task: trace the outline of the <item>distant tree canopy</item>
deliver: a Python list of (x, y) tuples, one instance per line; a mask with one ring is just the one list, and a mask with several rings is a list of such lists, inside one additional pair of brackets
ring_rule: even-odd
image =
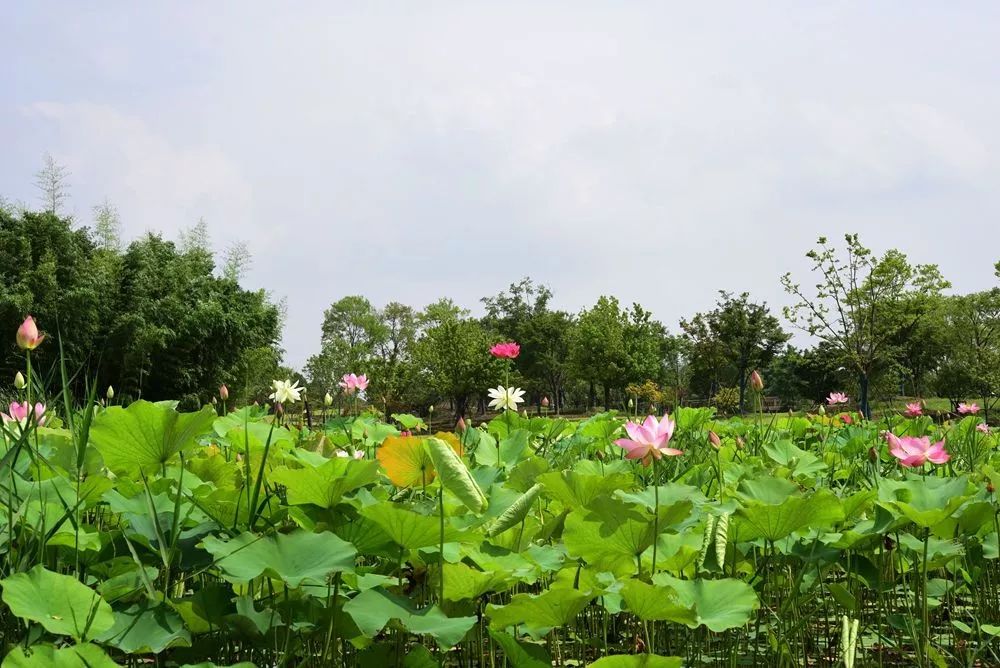
[[(209, 400), (220, 383), (228, 383), (236, 397), (258, 396), (279, 362), (280, 313), (263, 291), (246, 291), (233, 279), (217, 276), (210, 251), (193, 245), (183, 252), (172, 242), (150, 233), (119, 251), (116, 236), (117, 216), (108, 204), (95, 211), (99, 229), (96, 236), (86, 228), (74, 228), (70, 221), (49, 211), (45, 213), (0, 211), (0, 279), (6, 288), (0, 294), (0, 324), (12, 333), (27, 314), (35, 316), (44, 331), (59, 335), (69, 370), (81, 383), (85, 379), (114, 387), (121, 398), (178, 399), (189, 405)], [(10, 376), (23, 367), (23, 357), (12, 344), (0, 348), (0, 372)], [(39, 348), (34, 356), (41, 370), (51, 369), (60, 354), (55, 336), (51, 344)]]

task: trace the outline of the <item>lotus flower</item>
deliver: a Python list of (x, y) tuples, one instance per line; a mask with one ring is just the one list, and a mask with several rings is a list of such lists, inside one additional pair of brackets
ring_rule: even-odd
[(29, 314), (17, 330), (16, 337), (17, 345), (23, 350), (33, 350), (39, 346), (45, 338), (45, 335), (39, 333), (37, 326), (33, 317)]
[(935, 464), (943, 464), (950, 460), (950, 454), (944, 449), (944, 440), (931, 444), (929, 437), (897, 436), (890, 432), (886, 432), (885, 436), (890, 447), (891, 454), (900, 460), (901, 465), (908, 467), (918, 467), (929, 461)]
[(853, 425), (853, 419), (851, 415), (847, 413), (842, 413), (837, 416), (845, 425)]
[(988, 424), (985, 423), (981, 423), (976, 426), (976, 430), (984, 434), (990, 434), (990, 428)]
[(353, 456), (344, 450), (338, 449), (335, 454), (339, 458), (346, 458), (351, 457), (356, 460), (364, 459), (364, 452), (361, 450), (354, 450)]
[(517, 404), (524, 402), (523, 396), (526, 392), (519, 388), (498, 386), (497, 388), (492, 388), (487, 392), (491, 399), (489, 406), (498, 410), (512, 410), (516, 412), (518, 407)]
[(293, 383), (291, 380), (273, 380), (272, 385), (273, 392), (268, 397), (272, 399), (280, 406), (285, 403), (294, 403), (300, 400), (303, 389), (299, 386), (297, 381)]
[(957, 409), (959, 414), (968, 415), (972, 415), (977, 414), (980, 410), (980, 406), (973, 402), (968, 404), (964, 403), (960, 403)]
[(827, 401), (828, 405), (832, 406), (834, 405), (847, 404), (849, 401), (849, 397), (845, 393), (837, 392), (833, 392), (828, 396)]
[(677, 456), (684, 453), (680, 450), (667, 447), (675, 428), (675, 422), (665, 414), (658, 422), (654, 416), (649, 415), (641, 425), (630, 421), (626, 422), (625, 429), (630, 438), (618, 439), (614, 443), (627, 451), (626, 459), (641, 460), (644, 466), (649, 466), (653, 459), (659, 459), (665, 456)]
[(514, 342), (503, 342), (494, 345), (490, 348), (490, 352), (494, 357), (504, 359), (514, 359), (518, 357), (520, 352), (520, 347), (518, 343)]
[[(28, 402), (12, 402), (9, 406), (9, 413), (0, 413), (0, 419), (5, 424), (15, 423), (22, 431), (28, 424), (31, 411)], [(45, 415), (46, 407), (41, 403), (36, 403), (34, 407), (34, 423), (38, 426), (43, 426), (46, 421)]]
[(541, 401), (541, 405), (544, 409), (545, 408), (549, 407), (550, 403), (550, 402), (547, 396), (543, 396), (542, 400)]
[(365, 374), (357, 375), (353, 373), (343, 375), (339, 385), (347, 394), (352, 394), (357, 391), (364, 391), (368, 386), (369, 382)]
[(229, 397), (229, 390), (226, 384), (222, 384), (219, 388), (219, 396), (222, 401), (227, 401)]
[(763, 390), (764, 385), (762, 377), (758, 371), (754, 370), (751, 374), (749, 379), (751, 387), (755, 390), (759, 392)]
[(463, 416), (460, 416), (457, 421), (455, 429), (457, 433), (464, 433), (467, 428), (466, 423)]
[(710, 430), (708, 433), (708, 440), (713, 447), (717, 449), (721, 448), (721, 440), (719, 436), (714, 431)]
[(906, 403), (906, 408), (904, 414), (906, 417), (913, 418), (923, 415), (923, 408), (922, 403), (918, 402)]

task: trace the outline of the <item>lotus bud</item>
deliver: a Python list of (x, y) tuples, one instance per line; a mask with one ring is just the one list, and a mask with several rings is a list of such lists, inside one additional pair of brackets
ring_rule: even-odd
[(872, 462), (876, 462), (880, 459), (877, 451), (874, 447), (870, 447), (868, 451), (869, 458)]
[(603, 451), (599, 450), (595, 452), (595, 457), (600, 461), (604, 461), (605, 459), (605, 455)]
[(544, 408), (548, 408), (550, 404), (549, 400), (547, 396), (543, 396), (543, 397), (541, 401), (541, 406)]
[(895, 548), (896, 544), (892, 537), (885, 535), (883, 541), (883, 546), (886, 551), (890, 551)]
[(211, 403), (213, 406), (218, 404), (218, 400), (217, 398), (213, 396), (211, 399)]
[(630, 397), (627, 404), (628, 408), (631, 409), (634, 407), (634, 400)]
[(988, 492), (988, 493), (993, 494), (996, 490), (995, 486), (993, 485), (992, 481), (988, 481), (987, 484), (986, 488)]
[(17, 330), (16, 337), (17, 345), (23, 350), (34, 350), (43, 342), (45, 335), (39, 333), (37, 326), (33, 317), (29, 314)]
[(433, 414), (434, 410), (434, 406), (433, 404), (428, 407), (428, 412), (429, 414)]
[(333, 396), (328, 392), (326, 392), (326, 393), (323, 400), (324, 405), (328, 407), (332, 405), (333, 401)]
[(708, 433), (708, 439), (712, 446), (718, 450), (721, 446), (721, 439), (714, 431), (710, 430)]
[(762, 391), (764, 387), (764, 383), (759, 371), (755, 370), (750, 374), (750, 383), (753, 389), (758, 392)]
[(737, 446), (741, 449), (745, 447), (745, 442), (743, 438), (739, 436), (736, 437), (736, 442)]
[(276, 415), (280, 415), (283, 414), (283, 404), (277, 401), (274, 405), (274, 411)]
[(818, 409), (818, 414), (821, 416), (825, 416), (826, 412), (825, 407), (821, 404)]
[(464, 433), (467, 429), (464, 417), (460, 416), (456, 424), (456, 428), (455, 429), (457, 433)]
[(522, 417), (525, 419), (529, 419), (529, 417), (528, 413), (526, 409), (525, 408), (522, 412)]
[(222, 401), (227, 401), (229, 398), (229, 390), (226, 384), (222, 384), (219, 388), (219, 396)]
[(109, 402), (113, 400), (115, 395), (115, 392), (113, 386), (109, 385), (106, 391), (106, 397)]
[(14, 385), (17, 390), (20, 390), (24, 389), (26, 385), (26, 381), (24, 377), (21, 372), (17, 372), (14, 381)]
[(400, 437), (410, 437), (412, 436), (412, 432), (408, 430), (403, 430), (399, 433)]

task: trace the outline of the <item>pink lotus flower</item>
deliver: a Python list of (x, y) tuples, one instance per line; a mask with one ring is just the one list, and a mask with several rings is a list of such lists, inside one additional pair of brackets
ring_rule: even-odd
[[(14, 423), (23, 429), (29, 424), (30, 408), (28, 402), (14, 402), (10, 404), (8, 413), (0, 413), (0, 419), (5, 424)], [(36, 403), (34, 409), (34, 424), (41, 427), (46, 422), (45, 413), (46, 407), (41, 403)]]
[(680, 450), (667, 447), (675, 428), (675, 422), (665, 414), (658, 422), (654, 416), (648, 416), (642, 424), (637, 424), (631, 421), (626, 422), (625, 428), (629, 438), (616, 440), (615, 444), (627, 450), (626, 459), (642, 460), (643, 465), (649, 466), (653, 459), (661, 459), (664, 455), (671, 456), (677, 456), (684, 453)]
[(976, 426), (976, 430), (984, 434), (990, 434), (990, 428), (988, 424), (985, 423), (981, 423)]
[(944, 440), (931, 444), (929, 437), (897, 436), (890, 432), (886, 432), (885, 436), (890, 447), (891, 454), (900, 460), (901, 465), (908, 467), (916, 467), (921, 466), (928, 461), (935, 464), (943, 464), (950, 460), (950, 454), (944, 449)]
[(16, 337), (17, 345), (23, 350), (33, 350), (39, 346), (45, 338), (45, 335), (39, 333), (37, 326), (33, 317), (29, 314), (17, 330)]
[(357, 391), (364, 391), (368, 386), (369, 382), (365, 374), (357, 375), (353, 373), (343, 375), (339, 385), (347, 394), (351, 394)]
[(980, 410), (980, 406), (974, 402), (969, 404), (964, 403), (960, 403), (957, 409), (958, 413), (965, 415), (972, 415), (977, 414)]
[(754, 370), (751, 374), (749, 379), (751, 387), (758, 392), (762, 391), (764, 386), (763, 380), (758, 370)]
[(490, 352), (495, 358), (510, 359), (514, 359), (518, 357), (520, 352), (520, 347), (518, 343), (514, 342), (503, 342), (494, 345), (490, 348)]
[(917, 417), (923, 415), (923, 405), (919, 402), (906, 403), (906, 409), (904, 412), (904, 416), (912, 418)]
[(837, 416), (844, 424), (849, 425), (853, 425), (853, 419), (849, 413), (843, 413)]
[(827, 403), (832, 406), (834, 405), (847, 404), (849, 401), (849, 397), (844, 393), (836, 392), (832, 392), (827, 399)]

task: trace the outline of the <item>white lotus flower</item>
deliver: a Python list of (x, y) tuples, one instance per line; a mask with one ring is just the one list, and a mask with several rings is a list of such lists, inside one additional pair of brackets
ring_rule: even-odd
[(268, 397), (281, 404), (298, 402), (301, 398), (301, 393), (305, 390), (299, 386), (297, 380), (294, 384), (291, 380), (273, 380), (272, 385), (273, 392)]
[(523, 396), (526, 392), (520, 388), (497, 386), (497, 388), (490, 389), (487, 394), (493, 399), (489, 402), (489, 406), (498, 410), (517, 410), (518, 404), (524, 402)]

